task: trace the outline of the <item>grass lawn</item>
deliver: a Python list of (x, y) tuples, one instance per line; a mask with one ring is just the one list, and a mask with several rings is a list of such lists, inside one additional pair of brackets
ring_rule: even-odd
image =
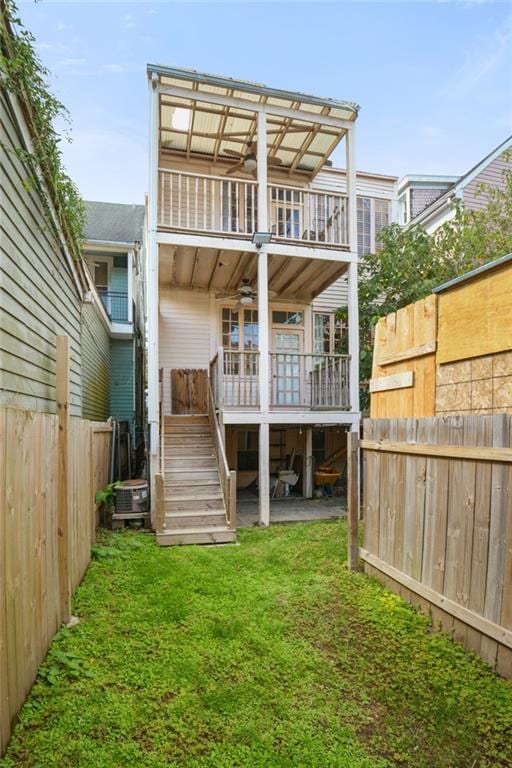
[(185, 767), (218, 768), (267, 767), (278, 768), (383, 768), (389, 766), (472, 768), (512, 766), (512, 685), (492, 675), (483, 663), (441, 635), (429, 632), (427, 619), (367, 577), (345, 569), (345, 523), (327, 522), (240, 531), (240, 546), (156, 549), (152, 537), (142, 534), (113, 534), (105, 537), (84, 580), (74, 595), (74, 610), (82, 619), (76, 629), (60, 631), (26, 704), (1, 768), (28, 766), (43, 768)]

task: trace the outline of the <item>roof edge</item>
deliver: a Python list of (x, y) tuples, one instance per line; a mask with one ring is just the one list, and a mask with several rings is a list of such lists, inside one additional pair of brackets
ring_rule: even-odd
[(256, 94), (297, 101), (298, 96), (302, 102), (322, 106), (336, 107), (351, 110), (357, 118), (361, 106), (354, 102), (340, 99), (321, 97), (297, 91), (291, 91), (267, 87), (266, 85), (219, 75), (209, 74), (195, 70), (147, 63), (147, 75), (157, 74), (195, 82), (202, 82), (212, 85), (234, 89)]
[(446, 282), (432, 289), (433, 294), (438, 294), (469, 281), (475, 277), (479, 276), (500, 267), (505, 264), (512, 261), (512, 253), (510, 253), (478, 267), (460, 276)]

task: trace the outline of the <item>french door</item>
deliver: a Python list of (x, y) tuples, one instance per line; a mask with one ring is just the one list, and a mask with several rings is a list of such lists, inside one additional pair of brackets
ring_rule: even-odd
[(302, 358), (303, 344), (303, 330), (278, 330), (274, 329), (272, 333), (273, 346), (272, 344), (272, 404), (279, 405), (297, 406), (301, 404), (303, 356)]

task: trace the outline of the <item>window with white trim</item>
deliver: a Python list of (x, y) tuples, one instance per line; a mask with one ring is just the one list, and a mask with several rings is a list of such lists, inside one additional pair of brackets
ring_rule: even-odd
[[(247, 352), (258, 352), (258, 310), (252, 309), (236, 309), (224, 307), (221, 311), (221, 323), (222, 345), (225, 352), (225, 373), (239, 374), (239, 355), (232, 355), (228, 353)], [(253, 354), (245, 357), (245, 374), (255, 374), (257, 362)]]
[(336, 317), (336, 313), (314, 313), (314, 353), (319, 355), (330, 354), (343, 354), (345, 327), (341, 318)]
[(358, 255), (360, 256), (377, 251), (381, 246), (379, 238), (379, 234), (390, 222), (390, 201), (381, 199), (366, 197), (357, 197), (357, 224), (358, 246)]

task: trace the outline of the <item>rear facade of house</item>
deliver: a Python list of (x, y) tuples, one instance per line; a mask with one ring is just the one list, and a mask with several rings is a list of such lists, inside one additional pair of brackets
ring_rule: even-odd
[[(160, 544), (230, 540), (234, 537), (236, 500), (252, 495), (258, 498), (260, 524), (269, 524), (271, 499), (291, 495), (313, 496), (316, 470), (325, 460), (342, 465), (346, 432), (359, 426), (358, 375), (357, 269), (358, 257), (376, 246), (379, 230), (393, 218), (395, 178), (355, 173), (354, 150), (356, 104), (277, 90), (260, 85), (188, 71), (148, 66), (151, 111), (150, 140), (150, 189), (148, 209), (148, 375), (150, 442), (154, 519)], [(328, 158), (340, 142), (345, 150), (346, 170), (329, 167)]]

